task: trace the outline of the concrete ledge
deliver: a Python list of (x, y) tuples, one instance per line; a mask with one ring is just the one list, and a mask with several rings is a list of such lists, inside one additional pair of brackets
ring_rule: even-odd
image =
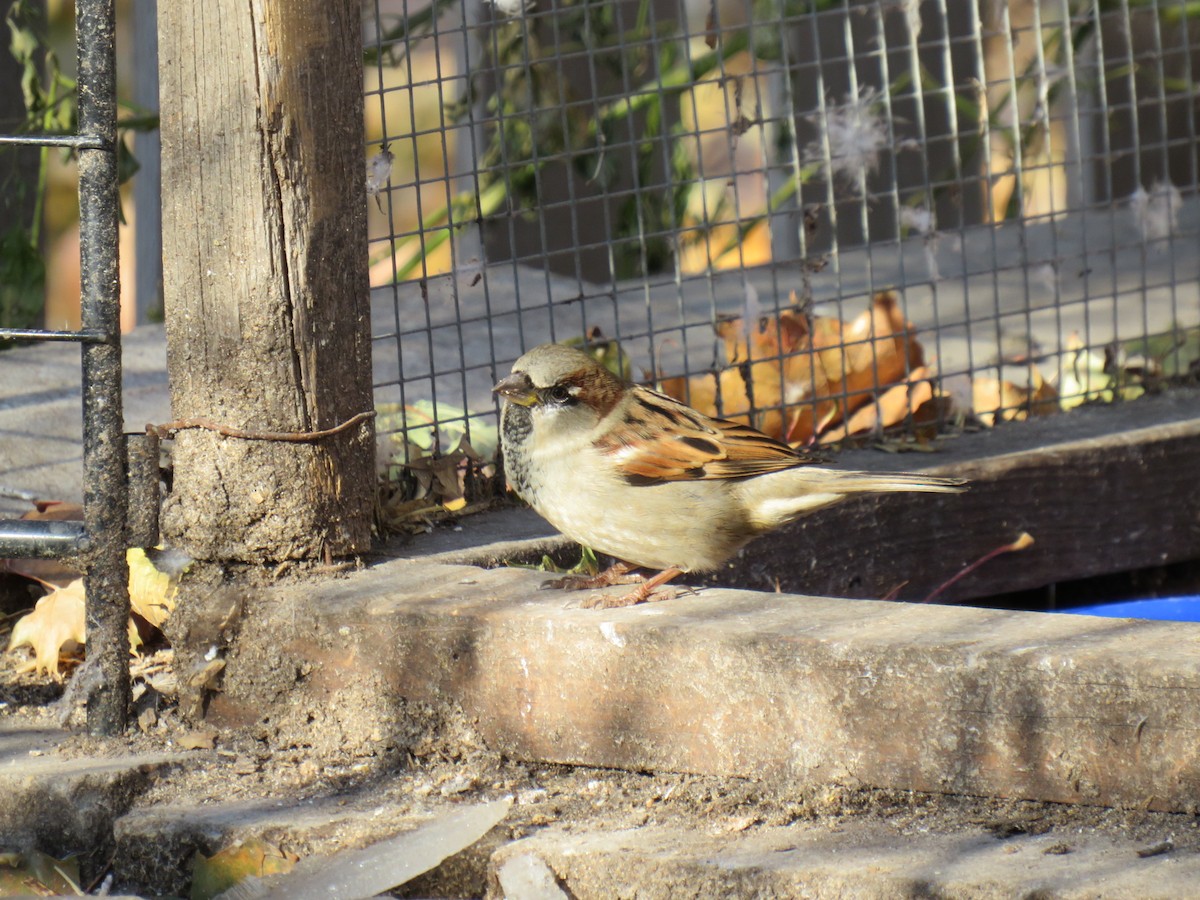
[(905, 834), (879, 822), (848, 821), (834, 829), (816, 824), (753, 830), (744, 834), (706, 834), (659, 826), (646, 826), (623, 831), (578, 834), (557, 829), (504, 846), (492, 858), (491, 897), (503, 896), (497, 875), (506, 864), (531, 856), (548, 866), (567, 896), (580, 899), (635, 896), (646, 899), (681, 897), (853, 897), (859, 900), (891, 900), (904, 897), (945, 897), (1004, 900), (1015, 897), (1106, 898), (1113, 900), (1147, 900), (1194, 896), (1200, 861), (1192, 849), (1139, 857), (1152, 849), (1098, 835), (1021, 835), (1004, 839), (980, 829), (952, 834)]
[[(402, 804), (369, 793), (365, 798), (336, 794), (304, 800), (263, 798), (193, 806), (160, 806), (132, 810), (114, 822), (115, 857), (120, 860), (119, 876), (123, 881), (149, 887), (157, 895), (187, 895), (193, 858), (197, 852), (208, 855), (245, 840), (260, 839), (306, 857), (314, 854), (331, 855), (348, 848), (357, 848), (422, 825), (451, 806), (429, 802), (419, 814)], [(481, 888), (489, 852), (501, 841), (499, 835), (465, 853), (456, 861), (460, 868), (469, 865), (472, 882)]]
[(678, 771), (779, 780), (796, 787), (831, 783), (1178, 811), (1196, 811), (1200, 789), (1200, 630), (1186, 625), (718, 590), (627, 610), (597, 611), (568, 608), (572, 595), (536, 590), (543, 576), (522, 570), (389, 563), (310, 590), (299, 600), (316, 615), (319, 638), (295, 644), (320, 676), (333, 710), (344, 687), (369, 676), (403, 699), (454, 704), (472, 716), (491, 747), (519, 759), (641, 770)]
[(114, 822), (164, 770), (185, 760), (185, 755), (164, 753), (65, 758), (56, 752), (68, 732), (12, 727), (0, 725), (0, 798), (0, 835), (6, 847), (37, 846), (49, 852), (75, 852), (81, 847), (96, 847), (109, 841)]

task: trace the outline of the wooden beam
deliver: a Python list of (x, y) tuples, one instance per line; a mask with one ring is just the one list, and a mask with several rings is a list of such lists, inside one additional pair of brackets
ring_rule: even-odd
[(879, 470), (924, 468), (968, 478), (971, 489), (960, 495), (895, 494), (849, 501), (755, 542), (718, 580), (723, 585), (865, 599), (882, 598), (902, 583), (899, 599), (921, 600), (972, 561), (1028, 532), (1036, 541), (1029, 549), (995, 558), (945, 592), (939, 600), (960, 601), (1106, 574), (1200, 558), (1200, 392), (1183, 391), (1029, 422), (1009, 424), (990, 431), (943, 440), (933, 454), (846, 453), (837, 459), (838, 466)]

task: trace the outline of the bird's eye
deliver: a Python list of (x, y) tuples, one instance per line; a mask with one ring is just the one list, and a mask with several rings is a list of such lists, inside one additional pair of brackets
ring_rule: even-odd
[(558, 404), (564, 404), (572, 399), (572, 395), (568, 388), (562, 385), (555, 385), (547, 390), (546, 397), (552, 402)]

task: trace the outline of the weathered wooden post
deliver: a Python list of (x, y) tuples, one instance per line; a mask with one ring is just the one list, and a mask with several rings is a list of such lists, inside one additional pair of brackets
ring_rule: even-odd
[[(348, 0), (181, 0), (159, 5), (160, 100), (162, 141), (163, 283), (173, 415), (177, 425), (174, 486), (164, 506), (163, 529), (167, 539), (201, 558), (258, 561), (352, 554), (367, 548), (370, 537), (374, 467), (364, 153), (360, 6)], [(350, 424), (332, 434), (314, 434)]]

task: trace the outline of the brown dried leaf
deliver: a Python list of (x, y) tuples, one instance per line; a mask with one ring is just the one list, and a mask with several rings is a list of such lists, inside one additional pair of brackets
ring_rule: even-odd
[(418, 480), (422, 487), (421, 497), (429, 497), (448, 507), (462, 508), (464, 496), (465, 463), (478, 463), (483, 461), (464, 437), (454, 451), (438, 456), (425, 456), (410, 459), (406, 466)]
[[(799, 310), (784, 310), (778, 317), (762, 316), (747, 329), (743, 318), (728, 319), (718, 323), (716, 330), (724, 342), (726, 358), (732, 366), (720, 373), (722, 413), (726, 418), (746, 422), (779, 440), (794, 432), (812, 435), (814, 415), (826, 415), (832, 404), (826, 399), (830, 392), (820, 355), (812, 352), (811, 332), (818, 327), (830, 332), (829, 320), (811, 320)], [(752, 406), (757, 411), (752, 420), (749, 412)]]
[(68, 566), (57, 560), (25, 559), (0, 560), (0, 571), (5, 571), (38, 582), (47, 587), (64, 587), (82, 575), (81, 571)]
[(1024, 387), (989, 376), (976, 376), (972, 381), (972, 401), (975, 414), (984, 425), (993, 426), (999, 416), (999, 421), (1022, 421), (1031, 416), (1045, 416), (1060, 412), (1059, 396), (1056, 390), (1044, 380), (1036, 367), (1030, 367), (1030, 386)]
[(41, 500), (34, 503), (36, 509), (23, 514), (21, 518), (27, 520), (54, 520), (58, 521), (71, 520), (83, 521), (84, 515), (83, 508), (81, 504), (53, 500), (49, 501)]
[(894, 292), (882, 292), (873, 297), (872, 306), (848, 324), (831, 317), (809, 317), (800, 308), (785, 310), (777, 316), (763, 316), (748, 324), (744, 317), (723, 318), (714, 328), (723, 341), (728, 367), (715, 374), (659, 380), (659, 389), (705, 413), (749, 424), (776, 438), (804, 445), (843, 421), (848, 412), (872, 405), (863, 418), (835, 432), (843, 436), (877, 428), (879, 415), (870, 400), (896, 384), (903, 388), (884, 403), (883, 427), (908, 418), (909, 408), (918, 409), (924, 401), (909, 392), (934, 392), (917, 384), (929, 374), (910, 378), (910, 373), (924, 369), (924, 353), (911, 324), (904, 319)]
[(854, 412), (845, 423), (821, 433), (817, 443), (826, 444), (836, 443), (853, 435), (877, 433), (886, 428), (907, 422), (920, 423), (933, 420), (939, 413), (938, 404), (934, 403), (935, 393), (928, 367), (922, 367), (913, 371), (906, 382), (895, 385), (877, 397), (875, 401), (867, 403)]
[(871, 309), (863, 312), (841, 332), (839, 339), (845, 346), (840, 360), (835, 357), (839, 348), (832, 346), (824, 349), (819, 336), (815, 338), (824, 363), (835, 367), (826, 369), (826, 378), (831, 383), (840, 381), (847, 396), (846, 404), (851, 411), (869, 401), (875, 392), (905, 380), (909, 372), (925, 365), (923, 350), (915, 338), (915, 328), (903, 318), (895, 293), (882, 291), (873, 298)]

